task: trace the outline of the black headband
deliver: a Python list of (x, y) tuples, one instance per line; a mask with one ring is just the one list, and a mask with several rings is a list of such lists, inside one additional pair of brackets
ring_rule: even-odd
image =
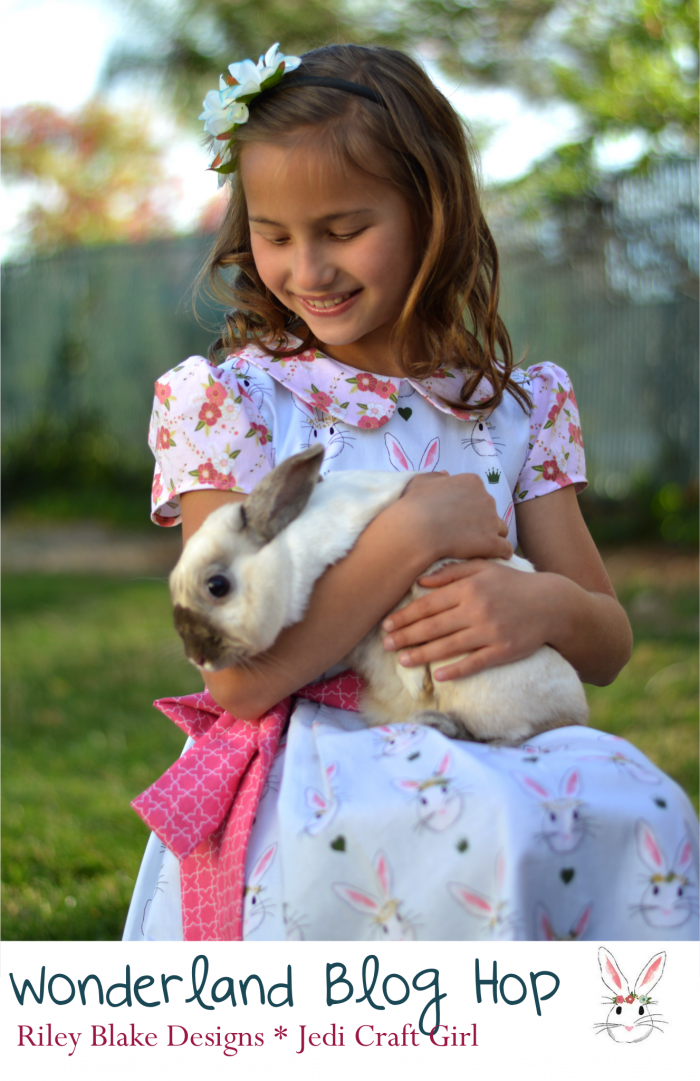
[(368, 87), (357, 83), (331, 77), (307, 75), (294, 75), (283, 79), (266, 93), (274, 93), (290, 88), (302, 86), (320, 86), (345, 91), (355, 94), (386, 108), (386, 103), (380, 94)]

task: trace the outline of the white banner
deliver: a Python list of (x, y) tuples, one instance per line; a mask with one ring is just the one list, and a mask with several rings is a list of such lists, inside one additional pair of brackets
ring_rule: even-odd
[(670, 1065), (680, 1076), (698, 1062), (699, 943), (361, 943), (157, 943), (30, 942), (4, 944), (2, 960), (2, 1059), (5, 1076), (24, 1080), (84, 1078), (192, 1078), (204, 1070), (208, 1079), (229, 1077), (236, 1069), (259, 1076), (356, 1078), (360, 1070), (371, 1079), (397, 1068), (403, 1079), (489, 1077), (592, 1079), (592, 1070), (614, 1070), (615, 1079), (665, 1076)]

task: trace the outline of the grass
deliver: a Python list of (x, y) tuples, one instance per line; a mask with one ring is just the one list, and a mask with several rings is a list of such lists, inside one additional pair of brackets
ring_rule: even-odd
[[(164, 581), (26, 574), (8, 577), (4, 584), (3, 922), (5, 940), (119, 939), (148, 831), (129, 807), (129, 801), (166, 769), (182, 748), (182, 733), (150, 708), (154, 697), (192, 692), (200, 687), (198, 674), (185, 663), (172, 624), (167, 590)], [(698, 806), (697, 643), (697, 591), (692, 582), (663, 584), (629, 580), (619, 589), (634, 624), (636, 643), (632, 662), (610, 688), (589, 688), (592, 725), (627, 737), (680, 783)]]

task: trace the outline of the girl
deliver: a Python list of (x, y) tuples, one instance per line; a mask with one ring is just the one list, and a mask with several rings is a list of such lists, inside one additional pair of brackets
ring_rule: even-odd
[[(158, 462), (153, 490), (154, 521), (170, 526), (182, 521), (184, 543), (218, 505), (243, 498), (276, 463), (316, 441), (326, 448), (323, 471), (365, 468), (421, 471), (401, 499), (373, 521), (349, 556), (322, 576), (303, 622), (284, 632), (256, 665), (206, 675), (209, 692), (186, 705), (203, 706), (263, 740), (257, 762), (262, 790), (246, 849), (242, 936), (246, 938), (671, 938), (694, 938), (697, 882), (694, 815), (682, 791), (626, 742), (590, 729), (562, 728), (516, 749), (450, 741), (433, 729), (405, 724), (370, 730), (329, 691), (337, 662), (383, 617), (431, 562), (444, 555), (468, 560), (421, 579), (431, 593), (384, 620), (385, 644), (407, 667), (465, 654), (436, 675), (449, 680), (528, 655), (547, 642), (559, 650), (589, 683), (609, 684), (630, 657), (631, 631), (579, 511), (575, 494), (585, 486), (583, 449), (574, 394), (565, 371), (550, 363), (517, 372), (506, 328), (498, 315), (498, 252), (480, 209), (470, 147), (456, 113), (415, 62), (392, 49), (334, 46), (286, 59), (273, 47), (261, 61), (232, 65), (219, 93), (208, 94), (202, 116), (220, 148), (213, 167), (232, 176), (231, 202), (210, 260), (209, 280), (234, 308), (208, 359), (191, 358), (157, 382), (150, 441)], [(235, 806), (203, 830), (201, 843), (182, 865), (155, 836), (149, 844), (125, 932), (125, 938), (233, 937), (239, 924), (206, 921), (200, 910), (240, 903), (218, 871), (246, 842), (245, 814)], [(265, 737), (275, 705), (303, 687), (267, 778), (261, 762), (276, 749)], [(234, 772), (233, 750), (205, 769), (195, 747), (176, 769), (202, 764), (205, 796)], [(541, 573), (526, 576), (487, 560), (509, 556), (517, 544)], [(183, 808), (171, 785), (157, 814), (143, 816), (161, 823)], [(165, 710), (185, 727), (185, 705), (171, 703)]]

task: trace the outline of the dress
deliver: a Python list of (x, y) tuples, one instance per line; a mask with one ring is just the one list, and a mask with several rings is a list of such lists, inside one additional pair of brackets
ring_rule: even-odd
[[(628, 742), (590, 728), (570, 727), (548, 732), (520, 748), (501, 748), (450, 740), (434, 729), (407, 724), (367, 729), (359, 714), (299, 699), (260, 800), (247, 851), (243, 933), (245, 939), (697, 939), (697, 819), (683, 791)], [(213, 487), (248, 492), (279, 461), (318, 441), (326, 448), (322, 474), (341, 469), (446, 470), (479, 473), (508, 526), (510, 542), (517, 543), (513, 505), (571, 483), (585, 486), (583, 446), (573, 389), (565, 372), (553, 364), (540, 364), (517, 376), (535, 403), (529, 416), (509, 393), (487, 417), (459, 406), (462, 372), (442, 370), (422, 382), (381, 377), (353, 369), (311, 350), (289, 361), (271, 357), (250, 345), (217, 366), (193, 357), (157, 381), (150, 439), (157, 461), (153, 490), (153, 520), (162, 525), (178, 524), (180, 491)], [(152, 836), (141, 870), (124, 936), (129, 940), (180, 938), (178, 860)]]

